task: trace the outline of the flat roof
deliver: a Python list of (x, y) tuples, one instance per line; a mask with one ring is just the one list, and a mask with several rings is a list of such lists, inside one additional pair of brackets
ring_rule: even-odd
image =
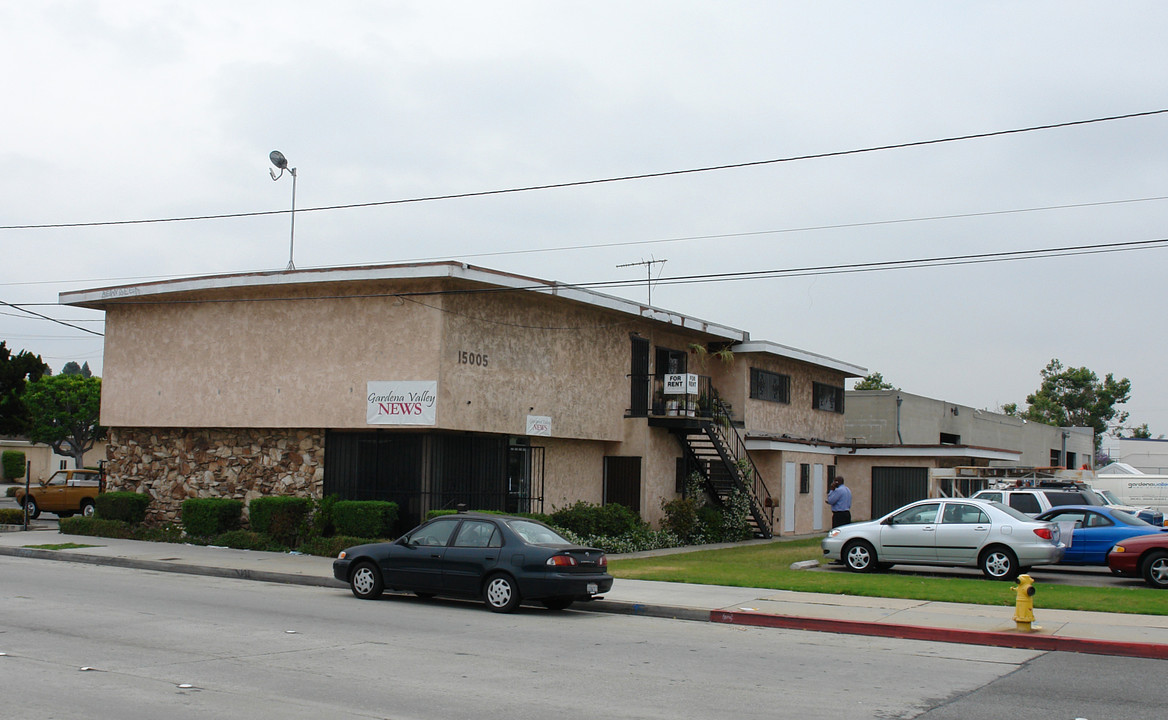
[(388, 282), (405, 280), (450, 278), (493, 287), (541, 293), (702, 333), (732, 343), (733, 352), (769, 354), (805, 362), (839, 371), (850, 377), (862, 377), (867, 373), (865, 368), (821, 355), (766, 341), (752, 341), (747, 331), (598, 292), (584, 287), (509, 273), (452, 261), (285, 270), (199, 276), (63, 292), (59, 296), (60, 304), (105, 310), (113, 306), (147, 302), (166, 302), (168, 297), (184, 293), (240, 290), (250, 288), (269, 288), (359, 282)]

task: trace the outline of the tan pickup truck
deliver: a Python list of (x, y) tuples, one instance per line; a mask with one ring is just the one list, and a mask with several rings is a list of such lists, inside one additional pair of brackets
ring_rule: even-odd
[(90, 518), (94, 512), (96, 496), (103, 490), (104, 481), (100, 472), (96, 470), (60, 470), (48, 479), (30, 487), (27, 499), (23, 485), (18, 487), (16, 495), (17, 502), (27, 509), (29, 518), (37, 518), (43, 510), (54, 513), (61, 517), (69, 517), (78, 513)]

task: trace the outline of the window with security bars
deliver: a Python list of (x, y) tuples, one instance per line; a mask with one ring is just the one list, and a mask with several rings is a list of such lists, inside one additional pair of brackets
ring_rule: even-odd
[(844, 414), (844, 388), (816, 382), (813, 385), (813, 402), (812, 406), (814, 409)]
[(779, 403), (790, 403), (790, 376), (763, 370), (756, 368), (751, 368), (750, 379), (750, 398)]
[(810, 493), (810, 486), (811, 468), (810, 464), (804, 463), (800, 465), (800, 485), (799, 490), (801, 494), (806, 494)]

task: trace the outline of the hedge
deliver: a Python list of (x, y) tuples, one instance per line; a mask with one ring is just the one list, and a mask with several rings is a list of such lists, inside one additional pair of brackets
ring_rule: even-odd
[(26, 457), (24, 452), (11, 450), (0, 452), (0, 472), (5, 480), (15, 480), (24, 478), (26, 471)]
[(312, 501), (308, 498), (292, 496), (272, 496), (255, 498), (249, 502), (249, 519), (251, 530), (268, 535), (280, 542), (294, 546), (305, 529), (307, 519), (313, 508)]
[(144, 522), (150, 499), (150, 495), (126, 491), (115, 491), (98, 494), (95, 501), (96, 515), (102, 519), (113, 520), (119, 520), (135, 524)]
[(337, 535), (367, 538), (376, 538), (387, 537), (391, 535), (398, 516), (398, 505), (392, 502), (382, 501), (357, 501), (343, 500), (335, 503), (332, 508), (332, 522)]
[(24, 512), (23, 508), (0, 508), (0, 524), (23, 525), (24, 521)]
[(181, 520), (184, 531), (189, 535), (195, 537), (209, 537), (239, 528), (243, 505), (242, 501), (228, 498), (189, 498), (183, 501), (181, 509)]
[(551, 523), (557, 527), (567, 529), (581, 536), (604, 536), (617, 537), (640, 530), (645, 524), (635, 512), (625, 506), (615, 503), (597, 505), (581, 501), (552, 513), (550, 517)]
[(126, 539), (134, 539), (134, 530), (128, 523), (118, 520), (103, 519), (95, 517), (90, 518), (79, 516), (59, 519), (59, 533), (67, 534)]

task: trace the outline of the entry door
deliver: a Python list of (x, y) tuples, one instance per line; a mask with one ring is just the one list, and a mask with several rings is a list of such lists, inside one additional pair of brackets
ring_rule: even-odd
[(825, 490), (825, 484), (824, 465), (816, 463), (813, 467), (813, 530), (819, 531), (824, 529)]
[(786, 462), (784, 468), (783, 491), (783, 533), (794, 533), (796, 528), (795, 521), (796, 487), (798, 482), (797, 463), (793, 462)]

